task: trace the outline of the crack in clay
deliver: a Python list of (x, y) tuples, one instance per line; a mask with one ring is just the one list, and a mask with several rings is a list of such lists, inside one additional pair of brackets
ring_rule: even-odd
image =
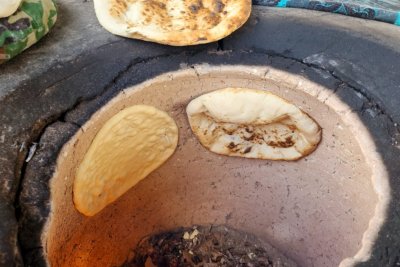
[(217, 47), (217, 51), (224, 51), (224, 39), (222, 39), (218, 41), (217, 44), (218, 44)]
[(31, 130), (31, 134), (28, 140), (24, 141), (25, 145), (23, 149), (20, 149), (17, 155), (17, 159), (14, 166), (15, 172), (16, 190), (15, 197), (13, 203), (13, 208), (14, 206), (16, 221), (17, 219), (18, 223), (22, 213), (20, 205), (19, 200), (22, 190), (22, 182), (25, 176), (25, 172), (27, 167), (29, 163), (27, 160), (29, 156), (28, 152), (35, 143), (37, 144), (37, 150), (40, 149), (40, 139), (43, 134), (48, 127), (56, 121), (57, 116), (50, 116), (47, 120), (41, 119), (37, 120), (34, 124)]
[(76, 71), (62, 78), (51, 84), (47, 86), (43, 92), (44, 96), (48, 90), (61, 83), (76, 75), (84, 70), (85, 70), (96, 64), (97, 63), (90, 63), (83, 66)]

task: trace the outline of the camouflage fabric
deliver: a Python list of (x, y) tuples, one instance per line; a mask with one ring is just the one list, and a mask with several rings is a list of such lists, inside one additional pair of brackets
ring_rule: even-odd
[(5, 18), (0, 18), (0, 64), (10, 59), (20, 53), (24, 50), (31, 46), (44, 36), (53, 26), (55, 24), (57, 16), (57, 11), (53, 0), (23, 0), (17, 11), (9, 17)]

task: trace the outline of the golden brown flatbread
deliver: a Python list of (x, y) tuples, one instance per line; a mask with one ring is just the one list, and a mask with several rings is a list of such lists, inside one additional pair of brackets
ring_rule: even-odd
[(296, 160), (309, 154), (314, 151), (321, 139), (321, 129), (317, 123), (299, 108), (285, 100), (271, 93), (265, 91), (241, 88), (225, 88), (201, 96), (191, 101), (187, 107), (187, 114), (192, 129), (203, 146), (213, 152), (224, 155), (251, 158), (278, 160)]
[(153, 107), (144, 105), (136, 105), (123, 110), (108, 120), (95, 137), (77, 171), (73, 187), (73, 200), (77, 210), (87, 216), (93, 216), (114, 201), (167, 160), (174, 153), (178, 140), (178, 129), (173, 119), (166, 113)]
[(97, 16), (102, 26), (112, 33), (117, 35), (149, 41), (176, 46), (192, 45), (212, 42), (222, 39), (243, 25), (248, 18), (251, 12), (251, 0), (94, 0), (94, 4)]

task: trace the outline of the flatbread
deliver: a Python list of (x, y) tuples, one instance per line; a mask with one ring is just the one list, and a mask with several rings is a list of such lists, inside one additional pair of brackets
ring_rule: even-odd
[(94, 0), (94, 4), (97, 17), (101, 25), (113, 34), (133, 38), (165, 44), (177, 46), (193, 45), (212, 42), (222, 39), (243, 25), (247, 20), (251, 12), (251, 0)]
[(191, 128), (203, 146), (213, 152), (224, 155), (251, 158), (279, 160), (296, 160), (309, 154), (314, 151), (321, 139), (321, 129), (315, 121), (293, 104), (269, 92), (242, 88), (225, 88), (201, 96), (191, 101), (187, 107), (187, 114)]
[(10, 16), (15, 13), (20, 5), (22, 0), (0, 0), (0, 18), (4, 18)]
[(93, 216), (118, 198), (166, 161), (172, 155), (176, 148), (178, 140), (178, 129), (173, 119), (166, 113), (153, 107), (144, 105), (136, 105), (123, 110), (106, 122), (95, 137), (77, 171), (73, 187), (73, 200), (77, 210), (87, 216)]

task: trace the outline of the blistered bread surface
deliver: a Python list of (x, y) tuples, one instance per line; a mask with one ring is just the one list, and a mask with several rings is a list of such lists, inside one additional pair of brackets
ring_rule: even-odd
[(213, 152), (224, 155), (251, 158), (279, 160), (295, 160), (305, 156), (314, 151), (321, 139), (321, 128), (312, 118), (296, 106), (276, 95), (265, 91), (242, 88), (225, 88), (200, 96), (189, 103), (187, 107), (187, 113), (191, 128), (203, 146)]
[(112, 33), (117, 35), (165, 44), (179, 46), (190, 45), (213, 42), (225, 37), (243, 25), (247, 20), (250, 15), (251, 9), (251, 0), (94, 0), (96, 14), (102, 26)]

